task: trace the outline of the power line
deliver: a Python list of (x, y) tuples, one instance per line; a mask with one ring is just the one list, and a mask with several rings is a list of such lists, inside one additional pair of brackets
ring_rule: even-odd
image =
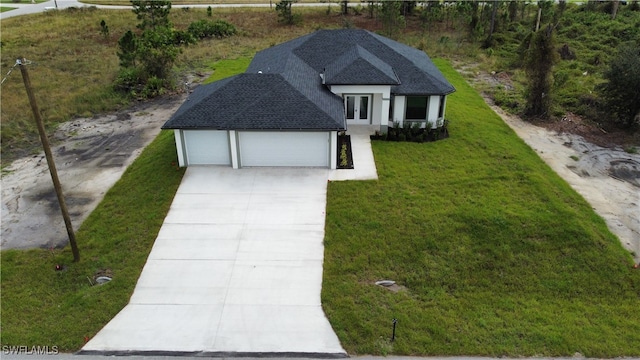
[(4, 84), (4, 83), (15, 68), (16, 67), (19, 65), (29, 65), (33, 63), (29, 60), (23, 59), (17, 59), (16, 62), (11, 68), (5, 76), (0, 83), (0, 85)]
[(20, 60), (17, 60), (15, 64), (11, 68), (5, 76), (0, 83), (0, 85), (4, 84), (4, 83), (7, 79), (11, 73), (15, 68), (17, 66), (20, 64)]

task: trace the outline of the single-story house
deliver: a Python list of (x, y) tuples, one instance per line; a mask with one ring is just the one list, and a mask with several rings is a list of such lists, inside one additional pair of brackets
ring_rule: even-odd
[(337, 168), (337, 134), (351, 125), (369, 125), (383, 132), (394, 123), (419, 122), (423, 126), (439, 127), (443, 124), (447, 95), (456, 91), (424, 52), (368, 31), (355, 29), (321, 30), (264, 50), (257, 53), (245, 73), (198, 87), (162, 128), (174, 130), (180, 166), (199, 165), (229, 165), (235, 168), (257, 166), (284, 166)]

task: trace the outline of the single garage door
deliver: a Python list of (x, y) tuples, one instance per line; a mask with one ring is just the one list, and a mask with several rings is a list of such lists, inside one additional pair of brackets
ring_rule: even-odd
[(184, 134), (187, 162), (188, 165), (231, 165), (228, 131), (204, 130), (185, 130)]
[(239, 132), (239, 143), (241, 166), (289, 166), (312, 167), (329, 167), (329, 132)]

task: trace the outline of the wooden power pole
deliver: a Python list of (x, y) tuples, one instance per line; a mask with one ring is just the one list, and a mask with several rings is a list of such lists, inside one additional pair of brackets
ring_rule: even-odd
[(49, 170), (51, 175), (58, 200), (62, 212), (74, 258), (74, 262), (78, 262), (80, 259), (79, 251), (77, 245), (74, 232), (71, 221), (64, 198), (54, 161), (48, 140), (43, 123), (40, 112), (37, 105), (26, 66), (26, 60), (23, 58), (17, 60), (21, 71), (26, 90), (42, 144), (45, 154)]

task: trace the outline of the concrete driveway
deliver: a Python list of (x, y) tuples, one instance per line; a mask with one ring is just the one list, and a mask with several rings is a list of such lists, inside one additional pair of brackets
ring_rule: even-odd
[(264, 353), (280, 353), (289, 355), (342, 357), (346, 355), (321, 308), (320, 295), (322, 281), (323, 245), (328, 169), (247, 168), (239, 170), (223, 167), (190, 167), (187, 171), (147, 261), (129, 304), (91, 340), (84, 347), (80, 353), (124, 354), (151, 353), (212, 355), (231, 353), (253, 355)]

